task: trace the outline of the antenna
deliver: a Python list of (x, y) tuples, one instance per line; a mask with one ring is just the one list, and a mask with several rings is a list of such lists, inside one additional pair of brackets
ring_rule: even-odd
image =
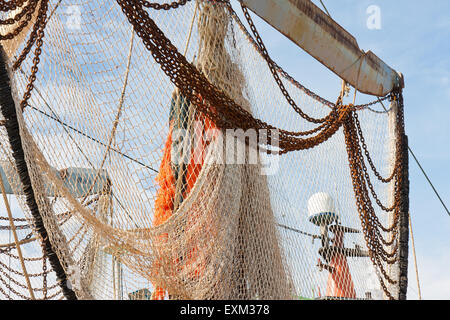
[[(317, 266), (320, 271), (326, 270), (330, 273), (328, 280), (326, 297), (329, 299), (356, 299), (356, 294), (352, 278), (346, 257), (369, 257), (368, 252), (363, 250), (357, 245), (353, 248), (344, 248), (344, 235), (347, 233), (359, 233), (359, 230), (345, 226), (339, 224), (339, 215), (335, 209), (334, 201), (330, 195), (323, 192), (319, 192), (310, 197), (308, 201), (308, 205), (309, 221), (314, 224), (320, 227), (322, 245), (318, 252), (321, 257), (325, 260), (324, 264), (319, 257)], [(329, 238), (329, 232), (334, 234), (333, 238)]]

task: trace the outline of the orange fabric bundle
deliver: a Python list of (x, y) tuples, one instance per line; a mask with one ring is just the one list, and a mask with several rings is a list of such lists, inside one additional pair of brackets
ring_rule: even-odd
[[(172, 147), (173, 142), (172, 138), (174, 127), (174, 121), (171, 121), (168, 136), (165, 144), (163, 156), (159, 172), (156, 178), (156, 181), (160, 187), (157, 193), (155, 203), (155, 210), (153, 222), (154, 226), (159, 226), (168, 220), (173, 213), (176, 190), (176, 180), (171, 161)], [(206, 132), (217, 128), (214, 122), (202, 115), (195, 118), (197, 124), (201, 124), (201, 128), (194, 128), (196, 137), (194, 146), (191, 149), (191, 156), (185, 172), (181, 172), (178, 174), (185, 174), (185, 183), (183, 197), (184, 200), (193, 188), (195, 184), (203, 166), (206, 153), (206, 149), (209, 143), (204, 137)], [(164, 300), (166, 290), (160, 287), (156, 287), (152, 295), (152, 300)], [(185, 265), (191, 264), (196, 258), (198, 254), (198, 249), (194, 246), (187, 255)], [(193, 277), (199, 277), (201, 272), (198, 266), (194, 273)], [(189, 221), (193, 223), (196, 221)]]
[(171, 123), (168, 136), (165, 145), (164, 152), (158, 175), (157, 174), (156, 181), (160, 187), (157, 193), (155, 204), (155, 208), (153, 224), (154, 226), (158, 226), (165, 222), (172, 215), (173, 207), (173, 200), (175, 196), (175, 179), (171, 165), (171, 154), (172, 138), (173, 126)]

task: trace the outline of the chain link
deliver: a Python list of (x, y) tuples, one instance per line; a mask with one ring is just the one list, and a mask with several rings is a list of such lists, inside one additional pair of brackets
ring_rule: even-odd
[(242, 10), (252, 32), (256, 39), (256, 42), (261, 51), (263, 57), (266, 61), (273, 76), (277, 84), (280, 89), (286, 100), (297, 113), (306, 120), (310, 122), (318, 124), (323, 123), (329, 120), (331, 114), (326, 117), (319, 119), (313, 118), (306, 114), (299, 108), (286, 89), (278, 74), (279, 67), (276, 65), (270, 57), (266, 48), (254, 24), (247, 7), (241, 3)]
[[(371, 158), (363, 136), (357, 114), (353, 111), (348, 117), (344, 125), (344, 133), (346, 141), (350, 169), (355, 193), (356, 203), (360, 217), (364, 236), (369, 252), (370, 259), (380, 273), (380, 284), (387, 297), (394, 299), (386, 286), (385, 281), (391, 284), (398, 284), (388, 274), (385, 268), (384, 263), (391, 265), (399, 261), (399, 219), (402, 208), (402, 194), (404, 186), (403, 178), (405, 161), (404, 156), (405, 139), (404, 138), (404, 128), (403, 99), (400, 91), (392, 94), (392, 98), (399, 102), (396, 123), (396, 152), (394, 169), (391, 175), (387, 178), (383, 178), (376, 169)], [(382, 205), (376, 194), (373, 186), (370, 180), (367, 168), (364, 161), (363, 150), (372, 170), (380, 181), (386, 183), (390, 182), (394, 179), (394, 204), (389, 209)], [(372, 206), (369, 196), (369, 192), (374, 198), (376, 202), (384, 211), (392, 212), (393, 216), (393, 222), (391, 226), (387, 227), (382, 226)], [(380, 230), (387, 232), (391, 239), (387, 240), (382, 236)], [(386, 248), (391, 248), (391, 252), (388, 252)]]
[(21, 7), (22, 7), (26, 0), (7, 1), (1, 0), (0, 3), (0, 11), (4, 12), (11, 11), (15, 10)]
[[(0, 33), (0, 40), (10, 40), (18, 36), (23, 30), (30, 22), (32, 20), (32, 16), (35, 10), (38, 0), (30, 0), (25, 7), (12, 18), (1, 20), (4, 25), (14, 24), (20, 21), (25, 14), (26, 18), (22, 21), (11, 31), (4, 35)], [(12, 19), (15, 22), (10, 23)]]
[[(0, 249), (0, 254), (4, 253), (8, 253), (17, 247), (15, 243), (11, 243), (4, 249)], [(24, 241), (30, 240), (33, 234), (31, 233), (29, 233), (24, 239), (19, 241), (19, 243), (22, 243)]]
[(15, 24), (25, 17), (14, 29), (5, 35), (1, 34), (0, 36), (0, 40), (9, 40), (17, 37), (32, 20), (32, 18), (35, 13), (38, 3), (40, 4), (36, 16), (36, 20), (27, 42), (19, 56), (14, 63), (12, 68), (14, 71), (18, 69), (28, 55), (34, 45), (36, 45), (31, 71), (23, 98), (21, 102), (21, 107), (22, 111), (28, 104), (28, 100), (31, 98), (31, 93), (34, 88), (34, 84), (38, 70), (38, 65), (40, 61), (40, 55), (42, 50), (44, 31), (47, 22), (48, 0), (29, 0), (25, 6), (23, 6), (24, 1), (0, 2), (0, 11), (8, 11), (20, 8), (22, 9), (12, 18), (0, 20), (0, 24), (6, 25)]
[(178, 1), (173, 1), (175, 2), (161, 4), (157, 3), (152, 3), (148, 1), (139, 1), (144, 7), (153, 9), (158, 10), (165, 10), (176, 9), (181, 6), (184, 6), (186, 3), (192, 1), (190, 0), (182, 0)]
[(43, 299), (46, 300), (48, 299), (47, 293), (48, 294), (47, 276), (48, 273), (47, 268), (47, 259), (44, 255), (43, 260)]

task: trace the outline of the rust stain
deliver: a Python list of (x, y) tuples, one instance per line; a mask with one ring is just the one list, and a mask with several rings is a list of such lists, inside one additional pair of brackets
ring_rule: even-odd
[(298, 45), (340, 77), (356, 87), (361, 92), (381, 96), (386, 94), (402, 81), (396, 72), (370, 51), (364, 53), (359, 47), (355, 38), (314, 4), (309, 0), (242, 0), (250, 9), (292, 41)]
[[(350, 34), (341, 26), (334, 20), (327, 15), (319, 8), (315, 4), (310, 1), (300, 0), (286, 0), (296, 7), (336, 40), (351, 51), (357, 56), (361, 56), (363, 53), (359, 47), (355, 38)], [(380, 65), (380, 61), (373, 58), (373, 56), (366, 56), (366, 60), (370, 66), (378, 72), (384, 69)]]

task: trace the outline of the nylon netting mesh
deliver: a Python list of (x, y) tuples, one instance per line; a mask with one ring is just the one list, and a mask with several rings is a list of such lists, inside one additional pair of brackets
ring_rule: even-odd
[[(332, 137), (315, 147), (280, 155), (257, 152), (252, 143), (252, 131), (226, 131), (205, 114), (171, 81), (134, 31), (118, 3), (111, 1), (72, 1), (49, 1), (48, 19), (37, 76), (28, 106), (21, 112), (20, 102), (27, 87), (34, 57), (31, 52), (19, 68), (10, 74), (22, 145), (34, 197), (51, 245), (68, 279), (68, 287), (81, 299), (309, 299), (321, 297), (385, 299), (379, 280), (383, 276), (368, 257), (357, 255), (368, 251), (357, 208), (343, 129), (339, 129)], [(303, 119), (287, 102), (275, 81), (266, 61), (242, 23), (226, 4), (199, 0), (169, 11), (146, 9), (150, 16), (176, 48), (215, 86), (255, 118), (288, 131), (306, 131), (318, 126)], [(63, 298), (57, 279), (50, 267), (42, 275), (43, 258), (31, 261), (30, 257), (42, 257), (41, 238), (36, 230), (11, 146), (11, 136), (0, 126), (4, 182), (9, 185), (22, 210), (16, 222), (28, 225), (29, 229), (17, 230), (20, 240), (31, 232), (33, 241), (22, 245), (36, 298)], [(383, 176), (390, 176), (395, 156), (396, 104), (389, 112), (375, 112), (368, 107), (357, 111), (366, 143), (375, 165)], [(309, 201), (314, 195), (325, 197), (338, 218), (333, 224), (356, 229), (359, 233), (344, 233), (344, 244), (355, 254), (322, 256), (318, 253), (324, 242), (319, 226), (310, 221), (310, 214), (321, 205)], [(6, 217), (1, 222), (1, 240), (9, 250), (0, 250), (1, 275), (0, 294), (5, 298), (30, 298)], [(330, 107), (304, 90), (302, 86), (278, 70), (282, 82), (297, 105), (310, 117), (321, 118), (330, 114)], [(383, 184), (371, 174), (373, 185), (382, 203), (391, 206), (395, 189), (394, 182)], [(9, 69), (26, 43), (16, 39), (1, 41), (7, 53)], [(392, 216), (373, 204), (382, 225), (392, 224)], [(399, 280), (395, 265), (384, 262), (383, 266), (394, 280)], [(267, 148), (276, 151), (276, 132), (269, 134), (273, 141)], [(399, 288), (396, 282), (388, 286), (393, 296)], [(327, 235), (337, 240), (339, 232), (327, 230)], [(381, 232), (388, 240), (395, 232)], [(202, 100), (201, 91), (193, 94)]]

